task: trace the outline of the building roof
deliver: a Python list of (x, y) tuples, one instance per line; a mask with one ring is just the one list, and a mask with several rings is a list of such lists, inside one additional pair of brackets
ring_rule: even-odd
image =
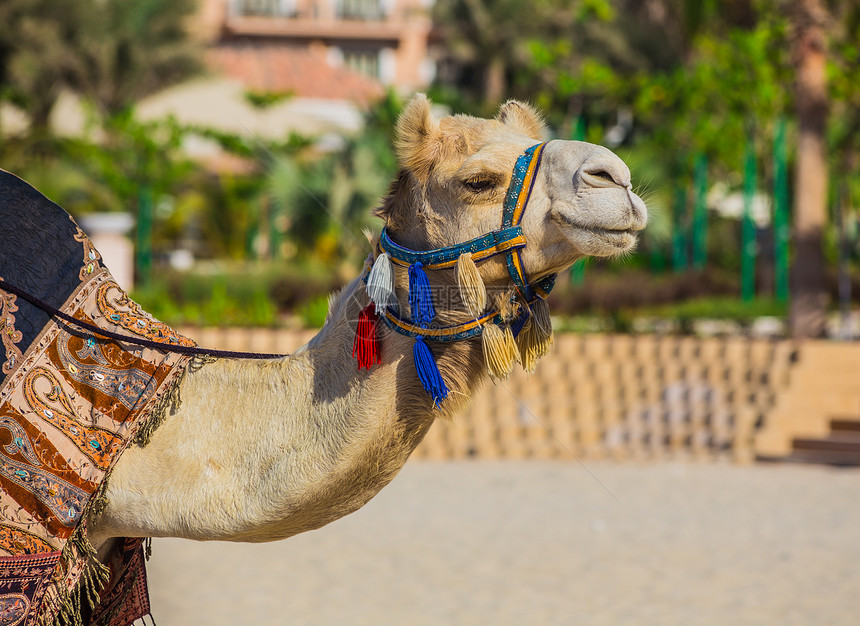
[(336, 67), (328, 63), (324, 55), (304, 48), (267, 42), (229, 41), (216, 44), (207, 53), (207, 63), (213, 70), (240, 81), (249, 90), (278, 93), (287, 93), (297, 97), (344, 100), (364, 105), (382, 97), (385, 89), (378, 81), (343, 67)]

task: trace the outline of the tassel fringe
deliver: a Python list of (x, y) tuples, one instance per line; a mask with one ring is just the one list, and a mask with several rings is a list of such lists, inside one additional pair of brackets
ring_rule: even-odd
[(378, 313), (390, 307), (396, 309), (398, 305), (395, 294), (395, 286), (393, 266), (387, 253), (381, 253), (376, 259), (373, 264), (368, 275), (366, 286), (366, 293), (375, 306)]
[(493, 379), (504, 379), (510, 374), (519, 356), (519, 352), (510, 327), (502, 328), (494, 324), (488, 324), (482, 331), (482, 350), (488, 372)]
[(415, 367), (422, 385), (429, 395), (433, 398), (434, 406), (438, 406), (443, 399), (447, 398), (449, 391), (442, 377), (432, 353), (423, 338), (418, 337), (415, 342), (413, 349), (413, 354)]
[(543, 299), (539, 299), (531, 305), (533, 319), (542, 334), (548, 336), (552, 336), (552, 324), (549, 306), (547, 302)]
[(435, 316), (435, 309), (433, 304), (431, 291), (428, 278), (421, 262), (416, 262), (410, 266), (408, 271), (409, 281), (409, 292), (410, 312), (412, 317), (412, 321), (423, 328), (430, 323)]
[(487, 293), (483, 280), (473, 259), (471, 253), (465, 252), (458, 257), (457, 268), (457, 277), (460, 294), (467, 311), (472, 317), (477, 318), (487, 309)]
[(553, 343), (553, 334), (548, 304), (543, 300), (539, 300), (532, 305), (532, 314), (526, 324), (517, 337), (517, 344), (523, 369), (533, 374), (538, 360), (547, 354)]
[(517, 344), (523, 369), (529, 373), (533, 373), (538, 360), (547, 354), (553, 343), (553, 337), (552, 332), (548, 335), (543, 334), (536, 323), (533, 322), (525, 326), (517, 338)]
[(364, 368), (370, 369), (374, 365), (381, 362), (377, 334), (378, 317), (375, 310), (377, 305), (371, 303), (361, 310), (358, 320), (352, 355), (357, 359), (359, 371)]
[[(46, 590), (42, 610), (36, 621), (39, 626), (84, 626), (82, 618), (82, 609), (84, 600), (92, 611), (100, 602), (100, 593), (110, 579), (110, 569), (98, 560), (96, 550), (89, 541), (83, 526), (78, 526), (66, 543), (55, 574)], [(84, 561), (83, 570), (72, 580), (69, 565), (80, 560)]]

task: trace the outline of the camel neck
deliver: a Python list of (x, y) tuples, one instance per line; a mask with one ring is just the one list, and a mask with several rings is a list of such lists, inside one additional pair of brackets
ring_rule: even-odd
[[(429, 342), (440, 371), (451, 391), (450, 397), (440, 404), (435, 404), (423, 387), (416, 372), (413, 357), (415, 339), (397, 333), (381, 320), (377, 327), (381, 362), (367, 370), (359, 370), (356, 360), (351, 358), (344, 362), (343, 354), (351, 355), (359, 312), (369, 304), (362, 281), (363, 274), (349, 285), (333, 300), (327, 322), (319, 334), (309, 342), (306, 349), (316, 371), (320, 372), (349, 369), (349, 382), (340, 391), (345, 394), (348, 388), (358, 388), (373, 395), (378, 388), (387, 394), (393, 389), (397, 390), (391, 409), (398, 418), (417, 423), (425, 420), (431, 423), (436, 417), (451, 418), (467, 404), (473, 392), (481, 383), (485, 374), (479, 336), (454, 342)], [(458, 324), (469, 318), (467, 313), (447, 304), (436, 313), (443, 323)], [(452, 286), (445, 283), (439, 272), (434, 272), (434, 290), (440, 293), (452, 292)], [(398, 276), (398, 293), (406, 293), (405, 277)]]

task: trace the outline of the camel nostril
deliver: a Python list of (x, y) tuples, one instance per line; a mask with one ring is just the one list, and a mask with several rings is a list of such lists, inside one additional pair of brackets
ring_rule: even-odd
[(589, 172), (592, 176), (603, 180), (610, 183), (616, 184), (616, 182), (610, 173), (604, 170), (597, 170), (599, 171)]

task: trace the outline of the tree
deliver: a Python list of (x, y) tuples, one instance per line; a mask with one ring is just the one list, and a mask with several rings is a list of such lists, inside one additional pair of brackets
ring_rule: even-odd
[(798, 128), (798, 137), (794, 197), (794, 232), (795, 254), (790, 318), (791, 334), (797, 338), (822, 336), (824, 332), (827, 297), (824, 285), (824, 264), (822, 241), (827, 211), (828, 185), (828, 168), (826, 146), (828, 103), (826, 68), (826, 27), (829, 15), (820, 0), (796, 0), (792, 5), (793, 43), (793, 59), (796, 70), (795, 93)]
[(194, 0), (86, 0), (80, 16), (81, 31), (75, 42), (74, 56), (70, 63), (69, 82), (74, 90), (95, 102), (102, 112), (109, 116), (122, 112), (140, 99), (187, 78), (202, 69), (198, 49), (186, 32), (185, 24), (196, 7)]
[(0, 4), (0, 90), (0, 96), (12, 101), (29, 113), (32, 131), (38, 133), (47, 127), (52, 109), (66, 81), (78, 26), (81, 4), (80, 0), (70, 0), (58, 3), (47, 0), (6, 0)]
[(443, 71), (449, 73), (449, 82), (465, 92), (483, 108), (492, 109), (506, 98), (519, 95), (519, 78), (530, 64), (531, 54), (530, 45), (533, 40), (555, 40), (566, 37), (570, 46), (570, 39), (576, 39), (584, 19), (593, 15), (601, 19), (608, 19), (612, 13), (608, 0), (536, 0), (529, 2), (518, 0), (456, 0), (449, 2), (437, 2), (434, 7), (434, 19), (439, 26), (446, 44), (446, 55)]
[(30, 116), (31, 130), (38, 131), (47, 127), (54, 104), (64, 88), (69, 88), (95, 103), (104, 114), (112, 116), (128, 108), (137, 100), (188, 77), (201, 67), (196, 47), (186, 33), (184, 24), (194, 9), (193, 0), (62, 0), (3, 0), (0, 4), (0, 95), (20, 105)]

